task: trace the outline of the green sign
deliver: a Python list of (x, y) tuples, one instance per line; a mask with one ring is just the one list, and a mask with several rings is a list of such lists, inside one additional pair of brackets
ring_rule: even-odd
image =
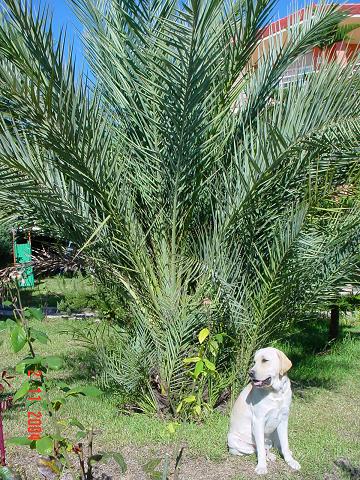
[[(14, 244), (15, 260), (16, 264), (24, 264), (31, 262), (32, 258), (31, 251), (31, 244), (28, 240), (28, 242), (19, 244), (15, 242)], [(20, 265), (18, 269), (20, 275), (18, 279), (19, 286), (23, 288), (30, 287), (34, 287), (34, 281), (33, 266), (26, 266), (22, 267)]]

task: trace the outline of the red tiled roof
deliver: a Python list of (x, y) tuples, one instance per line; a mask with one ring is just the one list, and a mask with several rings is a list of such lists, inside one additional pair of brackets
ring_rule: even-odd
[[(263, 38), (276, 33), (288, 27), (288, 23), (292, 24), (293, 19), (298, 18), (303, 21), (305, 9), (304, 7), (296, 12), (289, 15), (271, 23), (271, 24), (264, 28), (261, 37)], [(349, 3), (344, 5), (340, 5), (340, 9), (350, 13), (351, 15), (355, 15), (360, 14), (360, 3)]]

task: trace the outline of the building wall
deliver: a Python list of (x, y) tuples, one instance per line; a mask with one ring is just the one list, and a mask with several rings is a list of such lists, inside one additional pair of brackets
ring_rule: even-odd
[[(332, 46), (321, 49), (317, 47), (307, 54), (298, 59), (284, 74), (282, 83), (286, 85), (294, 76), (303, 75), (315, 70), (325, 61), (335, 61), (345, 65), (351, 57), (359, 53), (360, 43), (360, 26), (347, 35), (348, 38), (346, 42), (338, 42)], [(252, 66), (256, 68), (256, 66), (261, 56), (269, 52), (277, 46), (285, 46), (288, 40), (288, 29), (295, 23), (302, 22), (309, 12), (302, 9), (271, 24), (264, 29), (261, 40), (257, 48), (252, 57)], [(342, 22), (343, 25), (360, 24), (360, 4), (348, 4), (345, 6), (340, 6), (343, 10), (349, 12), (351, 16)]]

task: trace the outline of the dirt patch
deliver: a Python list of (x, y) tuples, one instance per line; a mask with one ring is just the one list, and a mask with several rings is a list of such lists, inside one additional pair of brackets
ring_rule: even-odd
[[(190, 455), (185, 447), (180, 470), (179, 480), (227, 480), (258, 479), (254, 472), (256, 461), (256, 457), (240, 457), (228, 456), (217, 463), (204, 457)], [(101, 466), (98, 470), (98, 480), (147, 480), (154, 478), (144, 471), (144, 466), (153, 459), (164, 459), (167, 454), (170, 459), (171, 479), (175, 463), (174, 451), (169, 447), (140, 447), (130, 445), (119, 449), (124, 456), (127, 466), (127, 472), (121, 475), (115, 462), (111, 461), (107, 466)], [(41, 480), (36, 467), (37, 456), (34, 452), (17, 447), (8, 456), (9, 464), (16, 468), (21, 473), (26, 472), (26, 480)], [(279, 473), (285, 473), (287, 469), (282, 460), (278, 459), (275, 463), (268, 463), (269, 479)], [(154, 470), (162, 471), (163, 460)], [(71, 480), (70, 476), (66, 475), (62, 480)], [(292, 473), (292, 478), (299, 478), (297, 474)]]
[[(235, 457), (228, 457), (225, 461), (215, 462), (205, 458), (193, 456), (187, 453), (185, 448), (180, 468), (180, 473), (179, 478), (182, 480), (233, 480), (236, 476), (239, 470), (238, 461)], [(175, 462), (174, 456), (170, 450), (165, 448), (156, 449), (147, 448), (146, 452), (142, 449), (137, 451), (131, 450), (127, 447), (124, 452), (128, 465), (128, 471), (124, 478), (126, 480), (147, 480), (151, 477), (144, 472), (144, 465), (153, 458), (165, 458), (166, 455), (169, 455), (171, 460), (171, 467), (170, 471), (173, 473)], [(249, 464), (248, 474), (253, 470)], [(157, 470), (161, 470), (162, 463)]]

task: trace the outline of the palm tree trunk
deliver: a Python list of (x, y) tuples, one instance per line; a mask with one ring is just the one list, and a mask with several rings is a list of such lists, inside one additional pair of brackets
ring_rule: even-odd
[(337, 305), (332, 305), (331, 308), (331, 312), (329, 328), (329, 339), (330, 341), (335, 340), (337, 340), (339, 336), (340, 327), (339, 316), (339, 306)]

